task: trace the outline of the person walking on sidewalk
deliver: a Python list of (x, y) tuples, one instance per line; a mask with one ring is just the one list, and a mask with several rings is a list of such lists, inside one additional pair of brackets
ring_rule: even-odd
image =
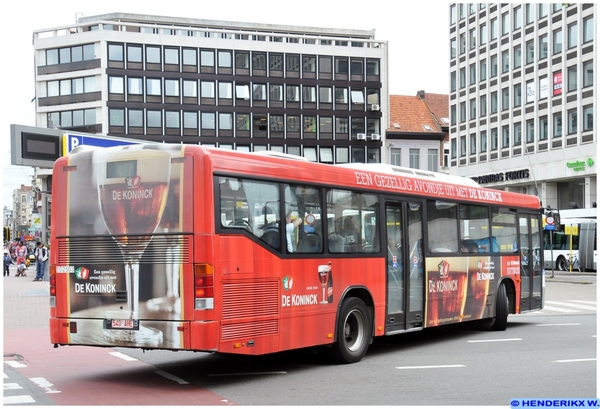
[(9, 268), (12, 263), (11, 257), (9, 251), (7, 250), (5, 250), (4, 254), (4, 258), (3, 262), (4, 266), (4, 276), (9, 276)]
[(37, 247), (35, 251), (36, 265), (36, 278), (32, 281), (42, 281), (44, 276), (45, 268), (46, 263), (48, 258), (48, 249), (39, 241), (36, 243)]

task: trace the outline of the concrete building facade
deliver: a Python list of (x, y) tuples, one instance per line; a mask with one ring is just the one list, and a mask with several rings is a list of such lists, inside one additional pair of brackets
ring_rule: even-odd
[(595, 45), (596, 31), (595, 16), (596, 4), (570, 3), (512, 4), (457, 3), (449, 5), (450, 74), (450, 173), (474, 178), (484, 186), (532, 194), (541, 198), (543, 205), (561, 209), (594, 207), (597, 200), (597, 129), (595, 113), (597, 84), (595, 80), (597, 49)]
[(33, 39), (35, 58), (36, 104), (36, 126), (162, 142), (191, 143), (245, 151), (273, 150), (303, 156), (310, 160), (326, 163), (386, 162), (385, 132), (388, 122), (388, 78), (387, 42), (375, 39), (374, 30), (348, 30), (231, 22), (118, 13), (80, 18), (75, 25), (34, 31)]

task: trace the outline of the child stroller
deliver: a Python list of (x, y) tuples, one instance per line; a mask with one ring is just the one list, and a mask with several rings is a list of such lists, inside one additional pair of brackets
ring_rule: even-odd
[(21, 257), (17, 258), (17, 270), (16, 277), (26, 277), (26, 271), (27, 267), (26, 264), (26, 260), (24, 257)]

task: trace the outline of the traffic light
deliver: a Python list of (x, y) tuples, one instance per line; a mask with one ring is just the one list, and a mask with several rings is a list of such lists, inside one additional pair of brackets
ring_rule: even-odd
[(10, 240), (10, 229), (7, 227), (3, 227), (3, 241), (6, 242)]

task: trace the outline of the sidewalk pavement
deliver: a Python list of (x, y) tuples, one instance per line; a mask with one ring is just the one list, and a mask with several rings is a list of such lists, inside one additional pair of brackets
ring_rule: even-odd
[(10, 275), (7, 277), (3, 277), (3, 292), (4, 296), (3, 305), (3, 318), (4, 328), (29, 328), (33, 327), (44, 328), (49, 328), (49, 281), (43, 281), (33, 282), (36, 274), (35, 265), (30, 266), (26, 271), (27, 277), (16, 277), (16, 265), (10, 266)]

